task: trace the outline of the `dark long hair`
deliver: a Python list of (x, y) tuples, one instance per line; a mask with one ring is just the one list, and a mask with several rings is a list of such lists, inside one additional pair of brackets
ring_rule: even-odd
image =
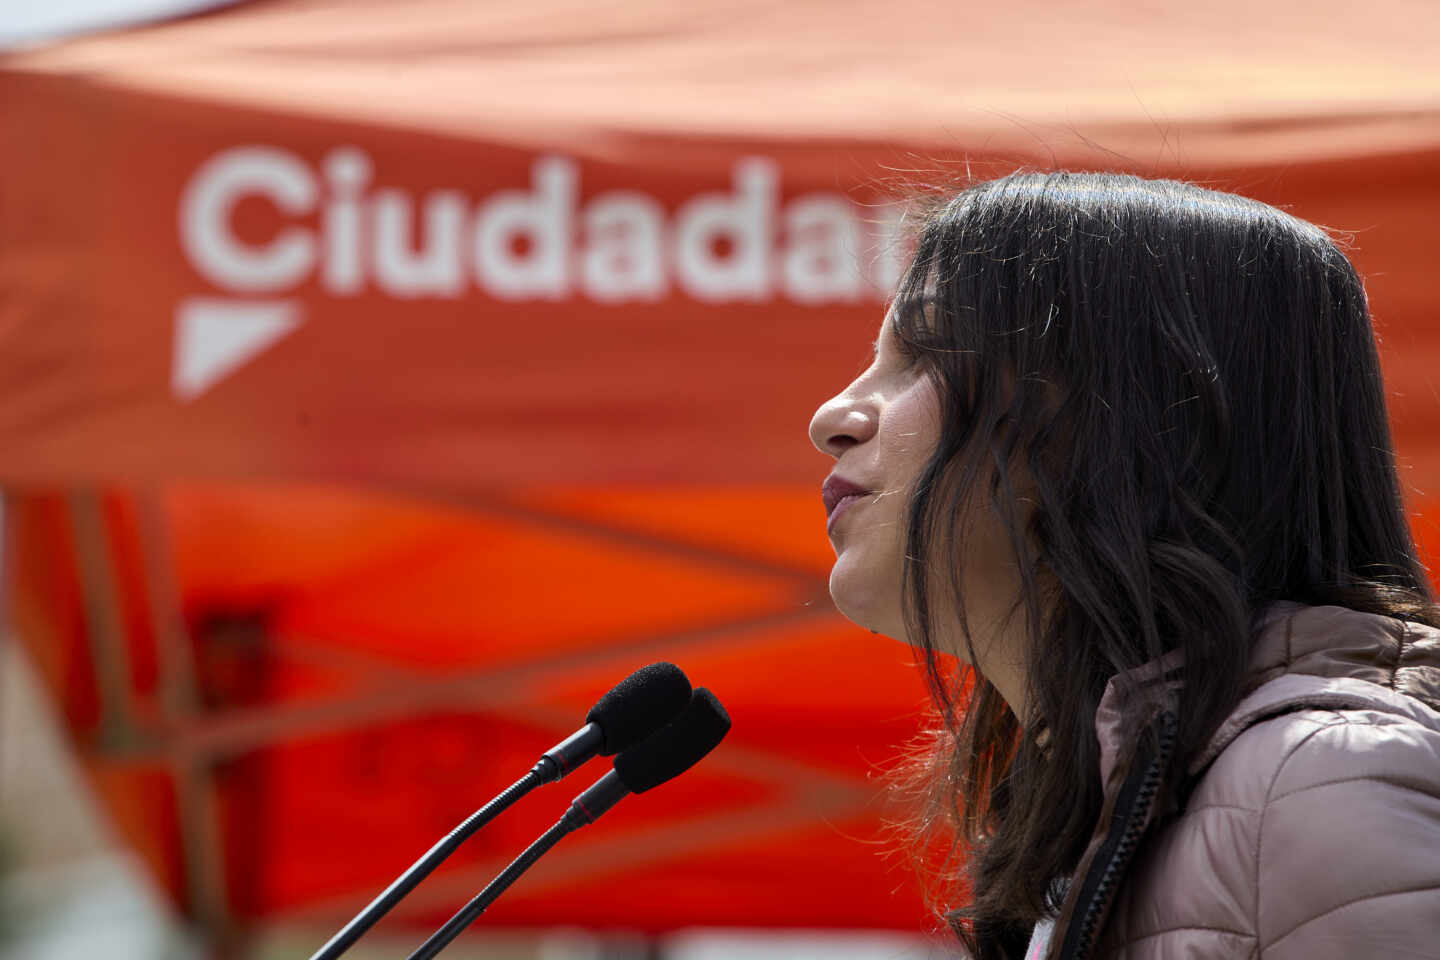
[[(1185, 666), (1170, 787), (1244, 692), (1256, 618), (1275, 600), (1339, 605), (1436, 624), (1433, 598), (1404, 516), (1372, 326), (1362, 285), (1347, 257), (1324, 231), (1263, 203), (1182, 183), (1115, 174), (1021, 173), (967, 187), (925, 217), (892, 311), (903, 348), (937, 381), (942, 407), (941, 440), (916, 483), (907, 521), (903, 596), (907, 629), (926, 658), (932, 693), (944, 722), (927, 770), (930, 827), (950, 827), (969, 868), (951, 892), (968, 885), (974, 898), (948, 919), (976, 960), (1014, 957), (1035, 919), (1058, 908), (1059, 885), (1076, 867), (1102, 807), (1094, 714), (1109, 678), (1178, 650)], [(1017, 718), (982, 674), (945, 670), (936, 611), (952, 608), (966, 624), (960, 569), (965, 517), (971, 506), (993, 510), (1008, 529), (1024, 586), (1011, 613), (1024, 625), (1028, 715)]]

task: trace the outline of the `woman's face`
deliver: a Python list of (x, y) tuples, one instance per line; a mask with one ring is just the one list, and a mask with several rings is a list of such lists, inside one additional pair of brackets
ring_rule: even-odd
[[(842, 614), (862, 627), (908, 642), (902, 617), (901, 578), (907, 508), (914, 482), (940, 439), (939, 397), (934, 382), (922, 365), (912, 363), (903, 352), (888, 317), (882, 325), (872, 364), (841, 392), (820, 406), (808, 428), (814, 445), (837, 460), (832, 474), (868, 492), (830, 514), (828, 533), (837, 558), (828, 581), (831, 597)], [(975, 509), (964, 525), (963, 554), (948, 561), (960, 565), (960, 583), (978, 655), (1000, 676), (1015, 658), (1010, 649), (1018, 649), (1008, 617), (1020, 592), (1021, 578), (1009, 534), (994, 509)], [(943, 587), (932, 580), (932, 595), (940, 624), (952, 624), (935, 637), (940, 648), (966, 658), (965, 645)], [(1022, 489), (1017, 507), (1022, 528), (1030, 513), (1030, 499)]]
[(888, 316), (881, 329), (872, 364), (841, 392), (818, 408), (808, 428), (814, 446), (838, 461), (831, 476), (843, 479), (867, 492), (830, 514), (828, 533), (837, 558), (829, 579), (830, 594), (841, 613), (857, 624), (898, 639), (905, 639), (901, 610), (901, 577), (905, 514), (912, 484), (939, 440), (939, 399), (930, 377), (903, 354)]

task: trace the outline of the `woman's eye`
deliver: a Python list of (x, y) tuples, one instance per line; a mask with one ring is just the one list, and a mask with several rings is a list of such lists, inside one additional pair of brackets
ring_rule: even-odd
[(895, 329), (887, 324), (874, 346), (874, 356), (873, 361), (882, 367), (907, 371), (917, 366), (928, 352), (922, 346), (901, 336)]
[(893, 352), (898, 359), (898, 365), (903, 369), (908, 369), (918, 364), (922, 356), (922, 349), (917, 345), (897, 337), (894, 341), (895, 348)]

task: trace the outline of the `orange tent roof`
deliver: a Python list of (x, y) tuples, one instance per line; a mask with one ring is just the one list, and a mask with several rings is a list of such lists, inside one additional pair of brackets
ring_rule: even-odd
[(1433, 68), (1440, 13), (1426, 0), (1275, 2), (1262, 5), (1233, 0), (1201, 4), (1013, 2), (1001, 5), (796, 0), (775, 4), (720, 0), (678, 5), (659, 0), (598, 4), (577, 0), (543, 0), (522, 4), (477, 4), (456, 0), (302, 0), (259, 3), (170, 25), (74, 42), (17, 58), (16, 67), (40, 75), (103, 78), (103, 83), (211, 103), (571, 151), (597, 157), (627, 153), (633, 138), (906, 144), (952, 149), (1045, 151), (1056, 139), (1064, 149), (1085, 137), (1142, 163), (1244, 164), (1411, 149), (1440, 143), (1440, 76)]
[[(876, 321), (895, 259), (881, 182), (901, 168), (995, 171), (1014, 161), (1112, 166), (1216, 180), (1356, 235), (1382, 323), (1433, 304), (1425, 244), (1440, 137), (1440, 74), (1430, 68), (1440, 13), (1425, 2), (1299, 4), (1261, 15), (1240, 2), (1138, 9), (1032, 3), (969, 9), (898, 3), (879, 8), (828, 3), (752, 4), (374, 2), (264, 2), (151, 28), (67, 43), (3, 60), (6, 260), (0, 262), (6, 324), (0, 476), (24, 483), (107, 477), (150, 481), (181, 476), (363, 481), (456, 494), (532, 480), (537, 469), (562, 482), (813, 482), (817, 463), (799, 433), (818, 399), (846, 377)], [(742, 216), (751, 232), (737, 264), (704, 246), (727, 239), (713, 217)], [(755, 322), (771, 306), (784, 310), (784, 323)], [(530, 257), (504, 246), (543, 240)], [(705, 267), (729, 288), (706, 289)]]

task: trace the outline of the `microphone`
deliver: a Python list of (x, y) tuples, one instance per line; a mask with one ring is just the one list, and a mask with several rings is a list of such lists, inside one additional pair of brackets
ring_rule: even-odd
[(565, 817), (573, 821), (572, 830), (592, 823), (630, 793), (642, 793), (681, 774), (693, 766), (721, 742), (731, 727), (731, 719), (716, 697), (707, 688), (697, 688), (686, 708), (668, 725), (657, 731), (639, 745), (617, 756), (612, 770), (575, 798)]
[(340, 956), (466, 840), (535, 787), (560, 779), (597, 755), (613, 755), (631, 748), (683, 712), (693, 697), (689, 680), (677, 665), (661, 661), (636, 670), (605, 694), (586, 714), (586, 725), (543, 754), (531, 771), (465, 820), (410, 867), (309, 959), (332, 960)]
[(659, 662), (637, 670), (606, 693), (588, 712), (585, 726), (545, 753), (532, 770), (544, 783), (555, 782), (598, 754), (608, 756), (624, 751), (672, 721), (685, 708), (691, 697), (691, 687), (683, 671), (672, 663)]
[(565, 835), (593, 822), (630, 793), (642, 793), (686, 771), (717, 746), (730, 730), (731, 720), (719, 701), (705, 688), (696, 688), (686, 708), (670, 724), (615, 758), (613, 769), (576, 797), (563, 817), (520, 855), (484, 889), (406, 959), (431, 960)]

